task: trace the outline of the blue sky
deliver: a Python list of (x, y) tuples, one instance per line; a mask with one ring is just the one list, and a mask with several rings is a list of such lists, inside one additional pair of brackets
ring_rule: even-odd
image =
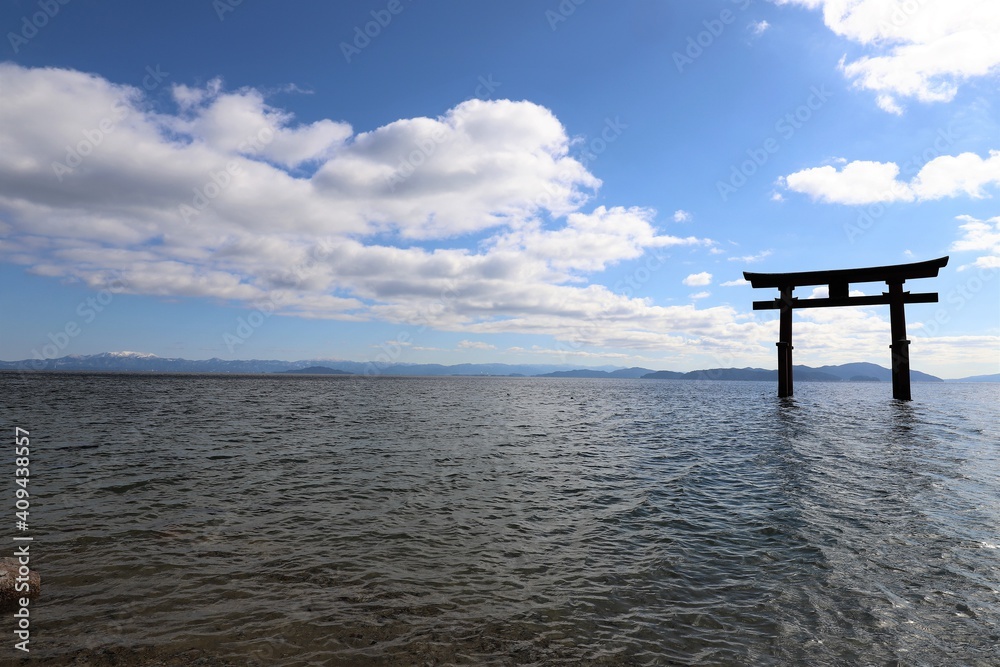
[[(938, 291), (941, 302), (907, 307), (913, 367), (949, 378), (1000, 371), (1000, 209), (1000, 125), (997, 121), (1000, 12), (990, 0), (785, 0), (601, 3), (593, 1), (269, 3), (230, 0), (154, 3), (4, 2), (0, 67), (0, 358), (8, 360), (127, 350), (183, 358), (371, 359), (444, 363), (476, 361), (633, 365), (678, 370), (723, 366), (774, 366), (775, 314), (752, 311), (750, 302), (775, 296), (742, 284), (742, 271), (789, 271), (903, 263), (951, 255), (940, 277), (906, 284), (914, 292)], [(860, 360), (889, 365), (887, 307), (797, 310), (795, 362), (816, 365)], [(873, 295), (884, 286), (869, 284), (852, 288)], [(800, 287), (801, 298), (823, 293)]]

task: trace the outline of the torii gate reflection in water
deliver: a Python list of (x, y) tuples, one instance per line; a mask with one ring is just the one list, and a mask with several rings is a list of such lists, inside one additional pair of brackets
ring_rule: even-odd
[[(936, 277), (940, 268), (947, 266), (948, 256), (924, 262), (868, 268), (786, 273), (760, 273), (744, 272), (744, 276), (754, 288), (779, 288), (780, 296), (772, 301), (754, 301), (753, 310), (779, 309), (780, 313), (778, 352), (778, 396), (784, 397), (793, 395), (792, 330), (792, 310), (798, 308), (879, 305), (890, 305), (893, 398), (901, 400), (911, 400), (909, 354), (904, 311), (904, 303), (937, 303), (938, 293), (925, 293), (913, 294), (903, 291), (902, 284), (909, 279)], [(881, 282), (887, 283), (889, 291), (876, 296), (849, 296), (851, 283)], [(812, 286), (829, 285), (829, 298), (804, 299), (792, 298), (792, 291), (798, 286)]]

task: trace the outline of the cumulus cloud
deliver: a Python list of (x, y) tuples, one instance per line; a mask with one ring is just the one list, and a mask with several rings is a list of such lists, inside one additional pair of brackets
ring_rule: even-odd
[(336, 119), (299, 124), (291, 113), (269, 105), (266, 94), (250, 88), (227, 92), (219, 79), (200, 87), (174, 86), (171, 109), (155, 108), (140, 90), (72, 70), (27, 68), (0, 63), (0, 221), (4, 258), (45, 276), (81, 281), (98, 289), (115, 279), (129, 293), (213, 299), (301, 317), (383, 321), (477, 334), (509, 332), (542, 333), (588, 345), (682, 350), (691, 338), (725, 341), (736, 313), (728, 308), (660, 307), (592, 283), (592, 275), (614, 264), (676, 247), (712, 248), (711, 240), (662, 234), (650, 208), (616, 206), (586, 207), (601, 182), (569, 154), (571, 140), (552, 111), (533, 103), (504, 100), (464, 102), (434, 118), (405, 118), (361, 133)]
[(795, 5), (822, 10), (825, 24), (836, 34), (860, 44), (868, 50), (867, 54), (855, 60), (841, 59), (840, 69), (857, 87), (875, 92), (878, 106), (891, 113), (903, 113), (899, 100), (914, 99), (923, 102), (940, 102), (953, 100), (962, 82), (995, 73), (1000, 65), (1000, 15), (993, 0), (773, 0), (777, 5)]
[(259, 90), (245, 89), (232, 93), (222, 93), (222, 82), (216, 78), (203, 89), (194, 89), (181, 85), (173, 86), (172, 93), (182, 112), (176, 116), (163, 118), (164, 123), (175, 132), (199, 142), (219, 152), (244, 154), (272, 161), (284, 167), (295, 167), (307, 162), (324, 161), (353, 134), (349, 124), (325, 119), (308, 125), (293, 126), (293, 115), (268, 105)]
[(674, 212), (673, 217), (673, 222), (687, 222), (691, 221), (693, 217), (690, 212), (680, 209), (679, 209)]
[(755, 21), (748, 25), (748, 29), (756, 38), (762, 35), (770, 28), (770, 24), (765, 20), (761, 20), (759, 21)]
[(807, 194), (815, 200), (831, 203), (852, 204), (860, 204), (878, 201), (886, 202), (903, 200), (909, 201), (914, 198), (912, 191), (907, 185), (899, 183), (896, 179), (899, 173), (899, 166), (893, 163), (883, 163), (867, 161), (855, 161), (846, 165), (841, 169), (828, 165), (807, 169), (787, 175), (782, 180), (782, 184), (792, 191)]
[(968, 252), (983, 253), (970, 264), (962, 266), (959, 270), (963, 270), (971, 266), (986, 269), (993, 269), (1000, 268), (1000, 215), (986, 220), (979, 220), (967, 215), (963, 215), (956, 218), (964, 223), (960, 227), (963, 236), (952, 244), (951, 250), (955, 252)]
[(979, 199), (988, 195), (987, 189), (1000, 185), (1000, 151), (992, 150), (986, 158), (969, 152), (953, 156), (939, 156), (924, 164), (914, 178), (907, 182), (898, 180), (900, 169), (897, 164), (866, 161), (849, 162), (840, 169), (830, 165), (805, 169), (788, 175), (779, 182), (790, 190), (809, 195), (812, 199), (828, 203), (859, 205), (880, 202), (885, 203), (935, 200), (963, 195)]
[(707, 272), (702, 272), (695, 274), (690, 274), (682, 281), (685, 286), (706, 286), (711, 284), (712, 278), (712, 274)]

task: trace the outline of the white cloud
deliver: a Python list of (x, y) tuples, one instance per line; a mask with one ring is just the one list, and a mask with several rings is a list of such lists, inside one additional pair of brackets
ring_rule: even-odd
[(701, 292), (693, 293), (689, 296), (693, 300), (697, 300), (706, 298), (712, 295), (710, 291), (699, 291)]
[(693, 218), (690, 212), (680, 209), (679, 209), (674, 212), (673, 217), (673, 222), (690, 222)]
[(520, 253), (539, 258), (559, 271), (598, 271), (618, 261), (640, 257), (648, 248), (660, 248), (678, 245), (710, 245), (710, 241), (693, 237), (683, 238), (657, 234), (652, 222), (656, 212), (650, 209), (617, 207), (609, 209), (602, 206), (589, 213), (572, 213), (566, 216), (566, 224), (557, 230), (544, 230), (540, 221), (534, 221), (496, 239), (496, 249), (503, 252)]
[(903, 200), (908, 201), (913, 199), (913, 194), (909, 187), (896, 181), (900, 169), (897, 164), (865, 161), (854, 161), (839, 169), (829, 165), (811, 168), (790, 174), (782, 179), (782, 183), (789, 189), (796, 192), (807, 194), (813, 199), (830, 203), (853, 204), (862, 204), (877, 201), (885, 202)]
[(1000, 17), (995, 0), (912, 0), (903, 2), (896, 0), (772, 0), (779, 5), (791, 4), (822, 10), (825, 23), (834, 33), (865, 46), (868, 54), (850, 62), (844, 56), (839, 67), (856, 86), (875, 92), (878, 106), (892, 113), (902, 113), (899, 99), (915, 99), (922, 102), (951, 101), (964, 81), (993, 74), (1000, 65)]
[[(265, 95), (247, 89), (227, 94), (218, 81), (199, 89), (175, 87), (176, 112), (153, 111), (141, 91), (78, 72), (0, 64), (0, 227), (3, 258), (47, 277), (80, 281), (97, 291), (117, 280), (126, 293), (201, 298), (269, 309), (278, 315), (356, 321), (374, 320), (458, 332), (468, 341), (498, 333), (545, 334), (572, 345), (560, 354), (601, 357), (642, 349), (687, 360), (697, 355), (733, 360), (771, 360), (777, 325), (729, 307), (659, 306), (648, 299), (627, 297), (595, 282), (591, 274), (619, 262), (677, 246), (716, 250), (709, 240), (661, 234), (653, 210), (620, 206), (586, 208), (599, 180), (568, 155), (569, 137), (552, 112), (530, 102), (471, 101), (433, 118), (408, 118), (359, 134), (334, 119), (296, 126), (288, 113), (268, 106)], [(269, 127), (274, 139), (241, 147), (240, 134)], [(839, 323), (830, 333), (796, 331), (797, 345), (841, 334)], [(223, 101), (233, 109), (235, 134), (214, 117)], [(67, 147), (85, 155), (57, 176), (52, 163), (67, 163)], [(856, 360), (865, 350), (847, 349), (827, 361)], [(404, 178), (392, 181), (418, 154), (424, 161)], [(885, 341), (881, 336), (871, 348), (884, 355)], [(183, 204), (193, 211), (187, 220), (179, 213)]]
[(480, 341), (460, 340), (456, 346), (460, 349), (466, 349), (483, 350), (487, 351), (497, 349), (494, 345)]
[[(812, 299), (825, 298), (829, 297), (829, 286), (826, 285), (813, 287), (809, 295), (804, 298), (808, 299)], [(856, 296), (865, 296), (864, 291), (857, 289), (851, 289), (848, 294), (853, 297)]]
[(175, 100), (184, 112), (178, 116), (163, 119), (166, 125), (179, 134), (191, 137), (220, 152), (249, 155), (272, 161), (286, 167), (295, 167), (307, 162), (317, 162), (329, 158), (353, 134), (350, 125), (325, 119), (305, 126), (291, 126), (293, 115), (267, 105), (260, 91), (244, 89), (234, 93), (221, 93), (221, 81), (217, 79), (212, 81), (206, 89), (196, 90), (183, 86), (175, 86), (172, 90)]
[(1000, 336), (940, 336), (924, 335), (920, 323), (914, 321), (911, 348), (911, 367), (949, 379), (973, 375), (978, 375), (997, 371), (998, 353), (1000, 349)]
[(965, 153), (955, 156), (939, 156), (925, 164), (912, 182), (912, 187), (918, 198), (925, 200), (936, 199), (964, 194), (976, 198), (985, 197), (984, 187), (1000, 185), (1000, 151), (991, 150), (988, 158), (983, 158), (973, 153)]
[(889, 113), (900, 116), (904, 114), (904, 110), (891, 95), (881, 94), (876, 96), (876, 103), (879, 108)]
[(756, 37), (758, 37), (762, 35), (770, 28), (770, 24), (765, 20), (758, 21), (754, 21), (748, 26), (748, 30)]
[(541, 333), (587, 345), (682, 350), (692, 337), (725, 341), (736, 313), (728, 308), (659, 307), (642, 298), (625, 297), (591, 281), (591, 274), (617, 263), (674, 246), (712, 248), (711, 240), (661, 234), (651, 209), (621, 206), (584, 208), (600, 181), (569, 155), (570, 138), (552, 112), (535, 104), (505, 100), (464, 102), (436, 118), (408, 118), (360, 134), (334, 119), (296, 125), (291, 114), (268, 105), (264, 94), (249, 88), (227, 93), (218, 79), (201, 88), (174, 87), (175, 111), (153, 110), (141, 91), (79, 72), (1, 64), (0, 73), (0, 211), (4, 258), (42, 275), (82, 282), (99, 289), (117, 275), (128, 293), (207, 298), (268, 308), (281, 315), (348, 320), (378, 320), (474, 334), (509, 332)]
[(732, 257), (728, 258), (729, 261), (733, 261), (745, 263), (752, 263), (757, 262), (770, 256), (773, 254), (773, 250), (764, 250), (757, 254), (738, 257)]
[(839, 169), (830, 165), (806, 169), (783, 177), (780, 182), (790, 190), (808, 195), (815, 200), (830, 203), (857, 205), (879, 202), (887, 203), (901, 201), (924, 201), (964, 195), (976, 198), (987, 197), (986, 188), (1000, 186), (1000, 151), (992, 150), (986, 158), (968, 152), (953, 156), (939, 156), (927, 162), (909, 183), (898, 180), (900, 168), (897, 164), (865, 161), (852, 161)]
[(750, 285), (750, 282), (742, 278), (738, 279), (721, 283), (719, 284), (724, 287), (745, 286)]
[(986, 269), (995, 269), (1000, 268), (1000, 215), (986, 220), (979, 220), (966, 215), (956, 217), (965, 224), (959, 225), (963, 236), (952, 244), (951, 250), (955, 252), (966, 252), (985, 253), (976, 258), (971, 264), (962, 266), (959, 270), (963, 270), (971, 266)]
[(712, 274), (707, 272), (700, 272), (700, 273), (688, 275), (682, 282), (687, 286), (706, 286), (711, 284), (712, 278)]

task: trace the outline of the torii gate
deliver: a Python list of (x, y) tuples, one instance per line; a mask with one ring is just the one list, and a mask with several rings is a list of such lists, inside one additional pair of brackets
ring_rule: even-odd
[[(949, 258), (945, 257), (916, 263), (865, 268), (787, 273), (760, 273), (744, 272), (744, 276), (754, 288), (779, 288), (780, 296), (772, 301), (753, 301), (753, 310), (779, 309), (780, 313), (778, 352), (778, 397), (793, 396), (792, 329), (792, 310), (798, 308), (880, 305), (890, 305), (893, 398), (911, 401), (909, 353), (904, 310), (905, 303), (937, 303), (938, 293), (923, 293), (913, 294), (903, 291), (902, 284), (909, 279), (936, 277), (940, 268), (946, 266)], [(874, 296), (849, 296), (850, 284), (885, 281), (890, 291)], [(829, 298), (803, 299), (791, 297), (796, 286), (829, 285)]]

